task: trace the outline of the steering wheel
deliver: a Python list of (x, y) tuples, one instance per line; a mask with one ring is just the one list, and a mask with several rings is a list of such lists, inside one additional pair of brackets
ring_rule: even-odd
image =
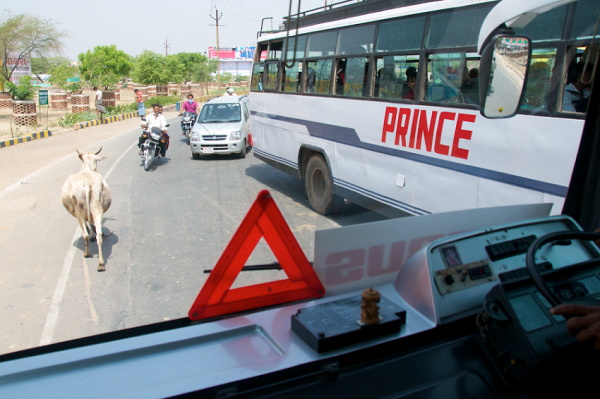
[[(539, 238), (532, 243), (528, 250), (526, 258), (526, 264), (528, 271), (532, 278), (535, 285), (543, 296), (548, 300), (552, 307), (557, 306), (564, 302), (550, 290), (538, 271), (535, 259), (535, 254), (538, 248), (549, 242), (554, 242), (560, 240), (575, 239), (579, 240), (594, 241), (600, 239), (600, 234), (587, 232), (571, 231), (565, 231), (561, 232), (557, 232), (545, 235)], [(596, 258), (570, 266), (571, 268), (585, 266), (598, 263), (598, 258)], [(574, 303), (590, 306), (600, 306), (600, 300), (586, 301), (578, 301)]]

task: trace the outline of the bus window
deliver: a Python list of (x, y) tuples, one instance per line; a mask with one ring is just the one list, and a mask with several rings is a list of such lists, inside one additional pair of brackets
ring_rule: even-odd
[(551, 77), (555, 62), (556, 54), (556, 48), (552, 49), (533, 49), (529, 73), (526, 84), (523, 103), (520, 109), (534, 111), (548, 111), (549, 100), (549, 96), (551, 89)]
[[(596, 0), (579, 0), (576, 4), (576, 8), (570, 36), (571, 39), (591, 39), (593, 34), (600, 10), (600, 2)], [(597, 32), (596, 38), (600, 38), (600, 32)]]
[(336, 54), (354, 54), (369, 53), (373, 51), (374, 25), (365, 25), (341, 30), (340, 29), (337, 43)]
[(257, 46), (254, 56), (254, 62), (264, 61), (266, 59), (267, 55), (268, 43), (264, 43)]
[(514, 30), (517, 35), (521, 36), (529, 36), (534, 43), (556, 40), (560, 40), (567, 6), (565, 5), (543, 13), (539, 15), (524, 28), (515, 28)]
[(276, 90), (277, 88), (277, 83), (278, 73), (279, 63), (267, 63), (267, 80), (265, 85), (265, 89), (272, 90)]
[(375, 52), (389, 52), (407, 50), (417, 50), (421, 48), (421, 45), (425, 22), (425, 17), (419, 17), (415, 18), (405, 18), (388, 22), (381, 23), (378, 34), (376, 48)]
[[(300, 88), (302, 72), (302, 62), (296, 61), (291, 68), (284, 66), (282, 80), (282, 91), (289, 92), (299, 92)], [(288, 61), (288, 66), (290, 62), (292, 61)]]
[(276, 42), (271, 42), (270, 45), (268, 59), (280, 59), (282, 54), (283, 45), (283, 41), (280, 41)]
[(258, 90), (262, 91), (263, 89), (263, 78), (264, 64), (262, 63), (255, 63), (253, 66), (252, 78), (251, 85), (251, 89), (254, 90)]
[(296, 49), (295, 59), (297, 60), (305, 58), (304, 57), (307, 39), (307, 35), (299, 36), (297, 46), (295, 42), (296, 38), (291, 36), (289, 39), (289, 45), (284, 44), (285, 51), (288, 64), (290, 64), (294, 59), (294, 49)]
[(347, 96), (359, 97), (363, 97), (367, 96), (367, 86), (369, 62), (369, 58), (361, 57), (352, 57), (354, 58), (338, 59), (337, 61), (335, 83), (335, 94)]
[[(590, 50), (590, 46), (576, 47), (569, 48), (567, 52), (569, 54), (567, 59), (571, 60), (567, 65), (563, 87), (563, 92), (560, 110), (564, 112), (578, 112), (582, 113), (586, 112), (591, 91), (592, 73), (594, 65), (592, 60), (596, 60), (598, 52), (598, 46), (594, 45)], [(589, 61), (584, 74), (585, 61), (589, 54)]]
[(479, 54), (473, 53), (457, 52), (459, 53), (450, 53), (430, 54), (427, 66), (427, 101), (449, 103), (479, 105)]
[(380, 98), (415, 100), (415, 90), (417, 79), (419, 55), (409, 55), (407, 56), (390, 56), (376, 57), (376, 68), (375, 89), (374, 96)]
[(333, 55), (335, 50), (337, 38), (337, 31), (328, 31), (326, 32), (313, 34), (309, 35), (307, 46), (307, 57), (317, 57)]
[(484, 7), (480, 8), (435, 14), (431, 16), (426, 43), (427, 48), (464, 47), (477, 45), (477, 41), (481, 25), (492, 7)]
[(305, 89), (305, 93), (325, 94), (329, 94), (332, 66), (332, 59), (322, 59), (324, 60), (312, 61), (307, 61)]

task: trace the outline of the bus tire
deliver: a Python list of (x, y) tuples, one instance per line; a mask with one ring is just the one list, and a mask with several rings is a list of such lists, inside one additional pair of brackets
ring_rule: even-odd
[(324, 215), (337, 213), (343, 206), (343, 199), (333, 193), (333, 179), (328, 166), (327, 162), (321, 154), (313, 154), (310, 158), (307, 164), (305, 174), (305, 188), (309, 202), (314, 210), (318, 213)]

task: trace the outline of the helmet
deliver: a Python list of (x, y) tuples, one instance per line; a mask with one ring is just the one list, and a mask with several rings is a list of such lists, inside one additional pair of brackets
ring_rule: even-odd
[(230, 95), (231, 94), (235, 91), (231, 88), (228, 88), (227, 91)]

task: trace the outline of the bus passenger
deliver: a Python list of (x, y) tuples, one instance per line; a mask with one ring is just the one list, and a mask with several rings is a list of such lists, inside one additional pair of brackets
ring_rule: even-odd
[(406, 99), (414, 100), (415, 98), (414, 90), (416, 86), (417, 71), (415, 67), (409, 67), (406, 71), (407, 80), (407, 84), (409, 91), (409, 92), (401, 98)]
[(479, 105), (479, 72), (477, 68), (472, 68), (468, 73), (469, 78), (466, 82), (461, 89), (465, 103)]
[(582, 81), (589, 82), (591, 78), (594, 65), (589, 63), (584, 75), (582, 76), (585, 62), (581, 61), (576, 64), (571, 64), (568, 69), (567, 84), (564, 91), (562, 111), (571, 112), (586, 112), (590, 93), (590, 84), (584, 84)]

